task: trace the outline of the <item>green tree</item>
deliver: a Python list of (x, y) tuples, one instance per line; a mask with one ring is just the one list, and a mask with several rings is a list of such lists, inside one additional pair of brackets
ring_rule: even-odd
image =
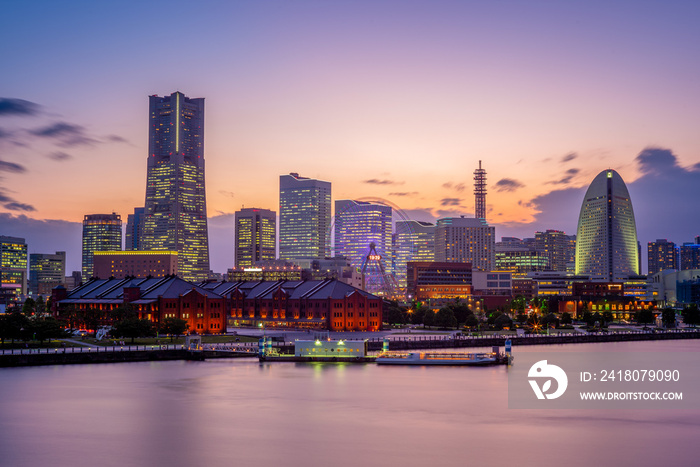
[(562, 325), (570, 325), (572, 322), (572, 318), (570, 313), (566, 312), (564, 312), (561, 317), (561, 319), (560, 321)]
[(636, 319), (639, 325), (640, 324), (649, 324), (653, 323), (654, 319), (654, 313), (650, 310), (646, 309), (644, 310), (639, 310), (636, 314)]
[(588, 326), (592, 326), (594, 322), (594, 318), (592, 313), (587, 310), (583, 312), (581, 320), (587, 324)]
[(472, 310), (465, 304), (458, 300), (455, 303), (450, 305), (450, 309), (451, 308), (458, 323), (465, 323), (468, 317), (473, 314)]
[(552, 327), (558, 327), (559, 325), (559, 320), (554, 313), (550, 313), (542, 317), (541, 322), (543, 327), (547, 328)]
[(527, 302), (524, 296), (522, 295), (517, 295), (511, 302), (510, 306), (511, 310), (515, 313), (524, 313), (526, 306)]
[(188, 330), (188, 324), (187, 320), (182, 319), (178, 318), (165, 318), (162, 323), (160, 328), (160, 332), (170, 335), (171, 341), (176, 337), (178, 337), (183, 334)]
[(397, 301), (393, 301), (385, 300), (383, 303), (383, 317), (384, 321), (390, 324), (404, 324), (408, 323), (408, 316), (407, 309), (399, 305)]
[(449, 307), (442, 307), (435, 316), (435, 320), (434, 324), (442, 328), (453, 328), (457, 327), (458, 323), (453, 310)]
[(33, 298), (29, 297), (25, 301), (22, 307), (22, 313), (26, 316), (31, 316), (35, 313), (36, 309), (36, 302)]
[(412, 324), (422, 324), (423, 322), (424, 317), (426, 309), (425, 307), (421, 306), (417, 306), (412, 313), (411, 312), (410, 319)]
[(43, 346), (44, 341), (56, 338), (60, 338), (65, 336), (65, 332), (63, 330), (60, 322), (52, 317), (44, 317), (30, 320), (29, 325), (28, 332), (32, 334), (35, 339), (40, 341), (40, 345)]
[(685, 325), (690, 326), (694, 326), (700, 323), (700, 310), (697, 304), (691, 304), (686, 307), (682, 312), (683, 321)]
[(607, 324), (612, 322), (613, 320), (613, 316), (612, 312), (608, 311), (604, 311), (602, 314), (602, 324), (606, 325), (607, 327)]
[(111, 332), (114, 337), (131, 338), (131, 343), (133, 344), (135, 338), (142, 337), (152, 337), (156, 335), (155, 329), (152, 323), (148, 319), (129, 318), (115, 324)]
[(665, 308), (662, 312), (662, 319), (663, 325), (667, 328), (674, 328), (676, 323), (676, 313), (674, 309), (670, 308)]
[(424, 314), (423, 321), (424, 327), (426, 326), (430, 326), (434, 325), (436, 315), (434, 311), (430, 309), (427, 309)]
[(498, 315), (494, 321), (494, 325), (497, 330), (501, 330), (506, 327), (511, 328), (513, 324), (512, 320), (507, 314), (503, 313), (499, 315)]
[(15, 340), (25, 340), (29, 335), (30, 320), (23, 314), (19, 312), (14, 312), (0, 316), (1, 321), (0, 324), (0, 338), (3, 344), (6, 339), (10, 339), (13, 344)]
[(479, 321), (476, 315), (472, 314), (468, 316), (464, 325), (470, 328), (474, 328), (478, 326), (479, 325)]
[(495, 311), (491, 313), (490, 313), (488, 317), (487, 322), (488, 324), (492, 325), (494, 324), (496, 319), (503, 314), (503, 313), (499, 311)]

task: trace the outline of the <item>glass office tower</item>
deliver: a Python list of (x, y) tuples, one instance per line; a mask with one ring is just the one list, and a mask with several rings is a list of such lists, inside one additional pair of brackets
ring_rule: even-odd
[(279, 258), (283, 260), (312, 259), (322, 259), (330, 254), (331, 190), (331, 183), (323, 181), (302, 177), (297, 172), (280, 176), (280, 212), (279, 239)]

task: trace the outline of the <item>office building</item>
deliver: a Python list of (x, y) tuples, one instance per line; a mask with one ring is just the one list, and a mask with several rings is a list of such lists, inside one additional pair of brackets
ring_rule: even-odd
[(679, 249), (674, 242), (670, 242), (665, 239), (658, 239), (654, 242), (648, 242), (648, 269), (647, 273), (651, 275), (666, 269), (671, 269), (678, 270)]
[(435, 225), (431, 223), (411, 220), (403, 221), (396, 221), (396, 228), (394, 246), (394, 273), (399, 287), (404, 288), (407, 286), (407, 262), (433, 262), (435, 259)]
[(439, 262), (466, 262), (471, 263), (474, 269), (489, 271), (493, 270), (495, 265), (495, 227), (488, 225), (484, 219), (462, 217), (455, 218), (445, 218), (437, 220), (435, 247), (435, 259)]
[(140, 245), (143, 229), (143, 224), (145, 208), (141, 207), (139, 208), (134, 208), (134, 213), (128, 215), (125, 236), (125, 250), (129, 251), (138, 250), (142, 250)]
[(246, 208), (235, 212), (235, 268), (250, 268), (258, 262), (275, 260), (276, 256), (276, 213), (272, 210), (253, 208)]
[(145, 277), (162, 277), (178, 274), (178, 253), (174, 251), (157, 250), (155, 251), (111, 251), (95, 252), (93, 260), (94, 264), (94, 277), (104, 279), (108, 278)]
[(2, 287), (3, 302), (7, 302), (16, 299), (18, 295), (26, 294), (27, 290), (27, 245), (24, 238), (5, 236), (0, 236), (0, 287)]
[[(391, 274), (392, 226), (392, 207), (381, 204), (350, 200), (336, 200), (335, 205), (335, 254), (346, 258), (354, 268), (361, 269), (367, 260), (365, 271), (365, 290), (376, 292), (382, 288), (384, 278), (382, 273)], [(375, 249), (369, 254), (373, 245)]]
[(607, 282), (622, 282), (628, 277), (639, 274), (639, 258), (636, 225), (630, 196), (622, 177), (612, 169), (603, 171), (595, 177), (585, 194), (578, 221), (576, 249), (576, 275), (590, 275), (592, 280)]
[(407, 262), (407, 282), (406, 297), (408, 301), (415, 300), (422, 301), (438, 299), (447, 299), (459, 297), (466, 297), (471, 294), (472, 276), (472, 265), (468, 263), (448, 262)]
[(280, 193), (279, 258), (283, 260), (312, 259), (322, 259), (330, 255), (331, 192), (331, 183), (299, 176), (298, 172), (280, 176)]
[(66, 257), (66, 252), (59, 251), (54, 254), (29, 254), (29, 289), (32, 294), (46, 295), (51, 293), (52, 288), (61, 285), (65, 285)]
[(113, 251), (122, 249), (122, 225), (121, 216), (115, 213), (110, 214), (93, 214), (84, 216), (82, 236), (82, 277), (86, 279), (93, 277), (93, 256), (95, 251)]
[(680, 248), (680, 269), (683, 270), (700, 269), (700, 236), (695, 237), (695, 243), (684, 243)]
[(146, 251), (155, 250), (178, 251), (178, 273), (186, 280), (205, 280), (209, 273), (209, 257), (205, 181), (204, 144), (204, 98), (190, 99), (178, 91), (167, 97), (149, 96), (149, 148), (147, 168), (147, 183), (141, 249)]
[(523, 278), (530, 272), (551, 270), (551, 258), (549, 254), (542, 250), (530, 248), (523, 246), (515, 246), (511, 243), (498, 242), (495, 246), (495, 261), (496, 269), (500, 271), (507, 271), (512, 273), (513, 277)]
[(567, 271), (567, 265), (575, 262), (575, 236), (571, 236), (562, 231), (549, 229), (544, 232), (535, 232), (535, 249), (543, 251), (550, 260), (550, 270), (559, 271)]

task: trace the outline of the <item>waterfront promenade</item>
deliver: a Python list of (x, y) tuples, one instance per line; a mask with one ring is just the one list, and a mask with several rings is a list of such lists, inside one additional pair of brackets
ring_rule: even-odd
[[(368, 350), (377, 352), (381, 350), (385, 339), (389, 339), (389, 350), (445, 349), (452, 348), (503, 347), (506, 339), (511, 339), (512, 346), (618, 342), (690, 339), (700, 339), (700, 329), (676, 329), (669, 330), (609, 332), (513, 336), (509, 335), (465, 336), (458, 333), (449, 333), (442, 335), (428, 334), (419, 332), (386, 334), (379, 336), (357, 335), (360, 333), (342, 333), (315, 335), (302, 332), (283, 332), (273, 333), (285, 339), (272, 344), (284, 353), (293, 353), (295, 339), (310, 339), (328, 336), (334, 339), (368, 340)], [(34, 349), (5, 349), (0, 352), (0, 367), (66, 364), (107, 363), (170, 360), (201, 360), (217, 358), (234, 358), (257, 357), (258, 342), (241, 342), (243, 343), (203, 344), (198, 350), (191, 350), (180, 344), (107, 346), (85, 345), (78, 347), (61, 347)]]

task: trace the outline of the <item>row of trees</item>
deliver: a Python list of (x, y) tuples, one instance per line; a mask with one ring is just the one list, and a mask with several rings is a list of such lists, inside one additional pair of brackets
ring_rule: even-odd
[[(400, 305), (395, 301), (386, 301), (384, 305), (384, 321), (393, 324), (414, 324), (446, 328), (467, 327), (475, 327), (481, 324), (486, 324), (498, 330), (513, 326), (513, 319), (507, 314), (497, 310), (477, 317), (470, 308), (458, 300), (434, 312), (415, 301), (410, 309)], [(526, 301), (523, 296), (518, 296), (511, 303), (511, 309), (518, 310), (514, 320), (522, 325), (527, 324), (536, 328), (558, 327), (562, 325), (566, 326), (572, 324), (573, 318), (570, 313), (565, 312), (558, 316), (553, 313), (546, 313), (548, 303), (544, 300), (535, 301), (534, 306), (539, 307), (540, 313), (526, 313)], [(589, 326), (597, 325), (603, 327), (613, 322), (614, 317), (611, 311), (597, 312), (584, 311), (580, 319)], [(695, 303), (685, 308), (681, 313), (684, 324), (693, 326), (700, 323), (700, 310)], [(638, 324), (650, 324), (654, 322), (656, 316), (652, 310), (640, 310), (635, 317)], [(661, 317), (665, 327), (674, 327), (676, 320), (676, 311), (670, 308), (662, 310)]]
[(17, 312), (0, 315), (0, 343), (4, 345), (5, 341), (25, 341), (34, 340), (39, 341), (42, 346), (46, 340), (66, 338), (72, 336), (65, 329), (81, 328), (95, 330), (101, 325), (112, 323), (111, 336), (117, 338), (130, 338), (133, 342), (135, 338), (156, 336), (157, 333), (170, 335), (172, 339), (187, 332), (188, 326), (187, 321), (179, 318), (166, 318), (157, 328), (151, 321), (144, 319), (139, 319), (136, 313), (127, 307), (105, 312), (91, 309), (83, 310), (66, 310), (65, 315), (59, 320), (49, 316), (41, 316), (37, 314), (30, 316), (22, 312)]

